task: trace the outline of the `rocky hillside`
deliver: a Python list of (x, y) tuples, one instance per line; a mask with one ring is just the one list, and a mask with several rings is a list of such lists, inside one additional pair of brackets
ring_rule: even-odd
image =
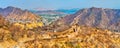
[[(24, 29), (32, 29), (38, 27), (44, 26), (44, 24), (42, 20), (43, 20), (41, 16), (38, 16), (26, 10), (23, 10), (19, 8), (9, 6), (9, 7), (2, 9), (1, 7), (0, 12), (0, 13), (4, 19), (9, 21), (11, 25), (20, 26)], [(0, 23), (4, 22), (5, 21), (1, 21)]]
[(10, 6), (9, 7), (2, 9), (1, 7), (0, 12), (0, 14), (5, 17), (5, 18), (11, 22), (19, 22), (23, 23), (30, 22), (41, 22), (42, 18), (41, 17), (34, 14), (26, 10), (22, 10), (19, 8), (14, 7)]
[(0, 33), (0, 47), (3, 48), (9, 48), (7, 47), (12, 48), (120, 48), (120, 34), (118, 33), (112, 32), (107, 30), (97, 29), (99, 28), (94, 28), (82, 26), (73, 25), (75, 26), (72, 26), (68, 29), (62, 32), (44, 32), (36, 30), (20, 30), (20, 28), (16, 29), (18, 28), (14, 28), (12, 27), (14, 31), (11, 31), (11, 27), (10, 30), (8, 27), (8, 30), (0, 28), (0, 31), (3, 31), (1, 32)]
[(120, 30), (120, 10), (118, 9), (109, 9), (105, 8), (107, 9), (101, 8), (91, 7), (93, 8), (87, 8), (79, 10), (77, 13), (70, 15), (68, 15), (56, 21), (54, 24), (61, 25), (70, 25), (77, 24), (85, 26), (95, 27), (104, 29), (108, 29), (116, 31)]
[(1, 14), (0, 16), (0, 27), (4, 26), (9, 24), (10, 23), (6, 20), (5, 19)]

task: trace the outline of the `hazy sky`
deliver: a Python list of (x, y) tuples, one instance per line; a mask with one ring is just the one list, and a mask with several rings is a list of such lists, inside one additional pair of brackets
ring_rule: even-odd
[(120, 0), (0, 0), (0, 7), (3, 8), (7, 7), (8, 6), (12, 6), (21, 8), (26, 9), (42, 8), (49, 8), (60, 9), (64, 9), (77, 8), (85, 8), (94, 7), (92, 6), (97, 7), (110, 8), (115, 8), (120, 9)]

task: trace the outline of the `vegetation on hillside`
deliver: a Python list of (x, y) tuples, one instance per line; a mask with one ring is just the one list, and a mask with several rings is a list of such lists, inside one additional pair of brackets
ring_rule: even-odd
[(0, 47), (3, 48), (9, 48), (7, 47), (12, 48), (18, 47), (21, 48), (120, 48), (120, 34), (115, 32), (107, 31), (109, 30), (104, 30), (96, 28), (87, 27), (83, 26), (79, 26), (75, 25), (70, 27), (69, 29), (61, 32), (46, 32), (48, 31), (44, 32), (41, 30), (31, 29), (26, 30), (22, 28), (24, 27), (20, 27), (23, 25), (15, 26), (17, 25), (14, 25), (9, 28), (0, 28)]

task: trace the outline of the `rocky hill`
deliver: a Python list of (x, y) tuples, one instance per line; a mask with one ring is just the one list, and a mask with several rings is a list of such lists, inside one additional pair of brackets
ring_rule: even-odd
[(5, 17), (5, 18), (11, 22), (19, 22), (23, 23), (30, 22), (41, 22), (42, 18), (41, 17), (34, 14), (26, 10), (22, 10), (22, 9), (10, 6), (8, 7), (3, 9), (1, 8), (0, 10), (0, 14)]
[[(41, 16), (36, 15), (26, 10), (22, 10), (22, 9), (10, 6), (9, 7), (2, 9), (1, 7), (0, 12), (0, 13), (4, 19), (9, 21), (9, 23), (13, 25), (20, 26), (25, 29), (32, 29), (36, 27), (40, 27), (44, 25), (43, 21), (41, 20), (43, 20)], [(3, 21), (1, 22), (0, 23), (5, 22)]]
[(105, 8), (107, 9), (101, 8), (91, 7), (93, 8), (87, 8), (79, 10), (77, 13), (70, 15), (68, 15), (62, 18), (57, 20), (54, 24), (61, 25), (70, 25), (77, 24), (85, 26), (95, 27), (104, 29), (108, 29), (116, 31), (120, 30), (120, 10), (118, 9), (109, 9)]

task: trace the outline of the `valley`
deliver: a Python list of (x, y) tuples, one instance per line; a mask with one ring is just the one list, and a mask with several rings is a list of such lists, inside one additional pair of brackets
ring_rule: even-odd
[[(6, 8), (0, 9), (0, 48), (120, 48), (120, 31), (119, 33), (120, 27), (120, 23), (119, 25), (120, 19), (120, 11), (117, 9), (108, 9), (92, 7), (90, 8), (81, 9), (77, 12), (73, 14), (67, 14), (60, 12), (49, 11), (39, 12), (41, 11), (35, 12), (31, 12), (27, 10), (23, 10), (19, 8), (13, 7), (12, 8), (11, 6)], [(45, 21), (46, 20), (48, 21)]]

